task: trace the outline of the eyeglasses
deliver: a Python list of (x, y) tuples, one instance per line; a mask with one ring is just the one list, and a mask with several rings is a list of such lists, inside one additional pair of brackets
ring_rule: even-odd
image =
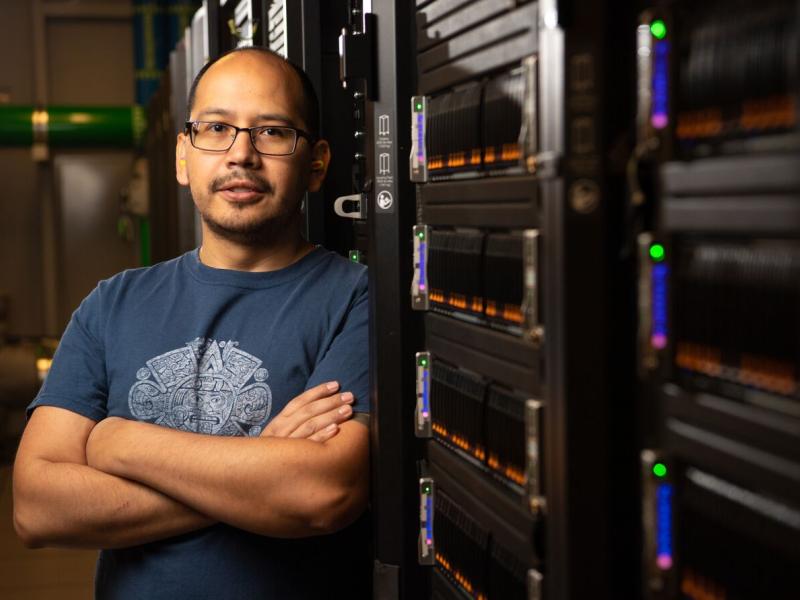
[(252, 127), (236, 127), (227, 123), (204, 121), (186, 121), (185, 129), (189, 136), (192, 145), (199, 150), (215, 152), (226, 152), (232, 147), (239, 132), (244, 131), (248, 133), (254, 149), (260, 154), (274, 156), (280, 156), (291, 155), (296, 151), (298, 137), (306, 138), (311, 145), (316, 141), (308, 132), (292, 127), (271, 125)]

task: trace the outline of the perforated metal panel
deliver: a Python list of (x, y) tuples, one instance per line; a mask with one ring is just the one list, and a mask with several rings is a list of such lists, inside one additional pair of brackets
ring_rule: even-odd
[(270, 5), (268, 11), (268, 47), (272, 50), (284, 56), (288, 56), (286, 36), (286, 11), (285, 0), (275, 0)]

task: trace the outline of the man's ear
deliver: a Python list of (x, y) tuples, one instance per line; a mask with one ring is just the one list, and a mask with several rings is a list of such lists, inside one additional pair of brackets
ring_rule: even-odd
[(311, 152), (310, 173), (308, 188), (309, 193), (319, 191), (325, 178), (330, 161), (331, 156), (329, 144), (326, 140), (318, 140), (313, 147)]
[(186, 146), (188, 141), (184, 133), (180, 133), (177, 135), (176, 148), (176, 178), (179, 184), (183, 186), (188, 186), (189, 182), (187, 174), (186, 161)]

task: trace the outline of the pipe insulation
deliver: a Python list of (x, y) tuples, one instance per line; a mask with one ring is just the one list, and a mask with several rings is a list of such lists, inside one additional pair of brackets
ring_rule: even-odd
[(100, 106), (89, 107), (85, 106), (56, 106), (43, 108), (26, 106), (0, 105), (0, 146), (27, 146), (37, 143), (43, 143), (53, 147), (85, 147), (110, 146), (124, 148), (138, 146), (142, 142), (146, 128), (146, 118), (143, 108), (137, 105), (116, 107)]

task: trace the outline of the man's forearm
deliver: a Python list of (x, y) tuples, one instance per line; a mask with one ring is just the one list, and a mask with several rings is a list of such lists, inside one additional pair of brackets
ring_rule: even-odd
[(17, 464), (14, 487), (15, 505), (15, 525), (22, 540), (30, 547), (59, 546), (90, 548), (110, 548), (127, 547), (170, 537), (209, 526), (213, 521), (173, 499), (144, 485), (105, 473), (85, 465), (53, 462), (37, 458), (33, 458), (23, 464)]
[[(243, 529), (266, 535), (285, 537), (298, 537), (319, 534), (341, 527), (359, 514), (366, 502), (368, 461), (366, 428), (356, 423), (344, 423), (341, 433), (329, 443), (317, 443), (302, 439), (224, 437), (181, 432), (149, 424), (119, 420), (98, 424), (99, 440), (94, 431), (87, 447), (89, 464), (106, 472), (143, 483), (213, 518)], [(359, 450), (352, 452), (354, 440)]]

